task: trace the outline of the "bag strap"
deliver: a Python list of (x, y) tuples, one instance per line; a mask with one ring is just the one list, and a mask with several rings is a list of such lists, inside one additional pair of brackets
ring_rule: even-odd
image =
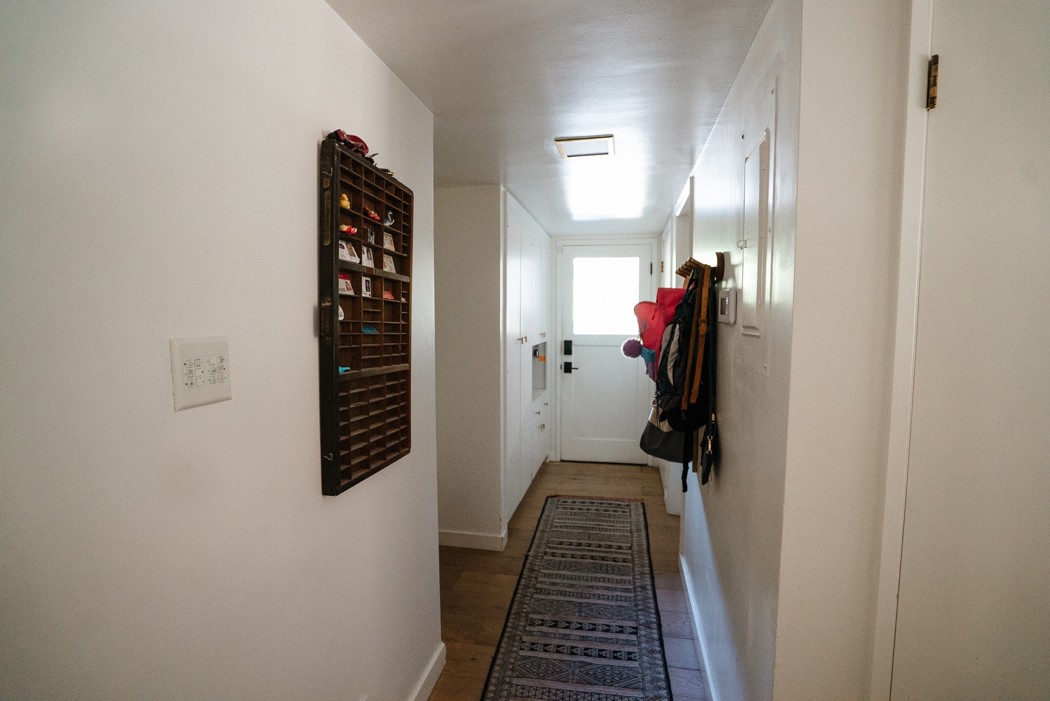
[(690, 430), (683, 433), (682, 458), (682, 471), (681, 475), (682, 491), (685, 494), (688, 490), (688, 477), (691, 453), (692, 453), (692, 448), (695, 443), (695, 431)]
[[(685, 388), (689, 388), (698, 380), (700, 369), (699, 359), (702, 358), (703, 351), (702, 338), (698, 332), (703, 318), (705, 316), (704, 307), (706, 303), (706, 279), (701, 271), (707, 266), (696, 266), (690, 273), (689, 284), (697, 286), (697, 294), (694, 300), (693, 314), (691, 319), (689, 343), (686, 358)], [(680, 406), (682, 410), (688, 409), (691, 391), (683, 390)]]
[[(689, 282), (698, 285), (698, 295), (695, 303), (689, 347), (686, 381), (687, 391), (683, 391), (681, 406), (683, 410), (696, 403), (705, 371), (709, 345), (707, 332), (714, 329), (709, 325), (713, 308), (711, 304), (714, 297), (711, 293), (713, 282), (713, 275), (711, 266), (699, 264), (691, 269)], [(682, 473), (683, 492), (687, 492), (687, 480), (690, 464), (695, 467), (697, 446), (696, 433), (693, 429), (686, 432), (683, 446)]]
[[(700, 368), (696, 361), (697, 352), (702, 355), (703, 351), (702, 344), (697, 351), (698, 337), (698, 328), (700, 320), (703, 316), (702, 306), (706, 301), (706, 285), (701, 284), (707, 279), (701, 280), (701, 266), (697, 265), (691, 269), (685, 287), (696, 286), (698, 295), (694, 300), (693, 316), (691, 320), (689, 345), (687, 353), (687, 359), (685, 383), (686, 388), (690, 387), (694, 377), (699, 377)], [(683, 435), (682, 454), (682, 470), (681, 479), (683, 493), (688, 491), (688, 477), (689, 467), (692, 461), (693, 446), (696, 442), (694, 430), (686, 430)], [(680, 405), (683, 410), (687, 409), (690, 395), (690, 391), (683, 391)]]
[[(689, 393), (689, 404), (695, 404), (699, 396), (700, 386), (702, 381), (704, 365), (706, 361), (707, 351), (707, 339), (710, 321), (709, 306), (710, 291), (712, 286), (712, 270), (710, 266), (703, 265), (702, 294), (697, 306), (700, 311), (698, 330), (698, 343), (696, 351), (696, 364), (691, 389)], [(683, 403), (683, 408), (688, 405)]]
[[(716, 458), (715, 451), (715, 442), (718, 438), (716, 399), (717, 369), (718, 352), (717, 347), (718, 325), (716, 320), (711, 327), (709, 340), (711, 352), (705, 353), (705, 371), (710, 416), (704, 432), (704, 444), (701, 448), (702, 452), (706, 453), (706, 459), (701, 458), (701, 470), (700, 481), (702, 485), (708, 482)], [(717, 295), (711, 294), (711, 312), (717, 313)]]

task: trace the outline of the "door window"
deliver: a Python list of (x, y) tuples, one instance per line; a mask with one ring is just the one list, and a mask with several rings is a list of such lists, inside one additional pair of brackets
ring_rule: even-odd
[(632, 310), (640, 298), (638, 273), (640, 261), (639, 257), (575, 257), (573, 261), (572, 321), (574, 335), (617, 335), (634, 336), (638, 333), (637, 321)]

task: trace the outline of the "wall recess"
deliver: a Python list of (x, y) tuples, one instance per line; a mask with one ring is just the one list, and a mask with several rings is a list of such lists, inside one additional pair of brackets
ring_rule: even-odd
[(768, 300), (768, 247), (770, 230), (769, 215), (769, 132), (767, 128), (745, 157), (744, 172), (743, 235), (737, 246), (741, 249), (740, 293), (739, 308), (742, 331), (745, 335), (761, 336), (763, 332), (765, 311)]

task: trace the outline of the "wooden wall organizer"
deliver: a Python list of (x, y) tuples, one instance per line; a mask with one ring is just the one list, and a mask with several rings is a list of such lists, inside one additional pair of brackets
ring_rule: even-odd
[(410, 453), (411, 383), (410, 361), (412, 240), (413, 234), (413, 191), (341, 143), (329, 139), (322, 142), (320, 163), (319, 302), (320, 416), (322, 493), (335, 496)]

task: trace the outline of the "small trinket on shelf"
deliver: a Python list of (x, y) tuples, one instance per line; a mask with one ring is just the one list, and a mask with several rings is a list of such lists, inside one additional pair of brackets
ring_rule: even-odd
[(351, 225), (340, 225), (339, 227), (340, 231), (349, 235), (355, 235), (359, 229)]
[(392, 226), (395, 222), (395, 217), (393, 211), (388, 211), (385, 218), (382, 222), (384, 226)]
[(347, 194), (343, 193), (340, 196), (339, 206), (343, 209), (350, 209), (351, 205)]
[(339, 241), (338, 246), (338, 255), (341, 260), (353, 263), (360, 263), (360, 259), (352, 244), (344, 241)]
[(342, 129), (331, 132), (327, 136), (327, 138), (344, 144), (352, 150), (357, 152), (364, 156), (368, 153), (368, 146), (359, 136), (351, 134), (346, 134)]
[(366, 208), (365, 212), (367, 217), (377, 222), (381, 222), (381, 217), (373, 210)]

